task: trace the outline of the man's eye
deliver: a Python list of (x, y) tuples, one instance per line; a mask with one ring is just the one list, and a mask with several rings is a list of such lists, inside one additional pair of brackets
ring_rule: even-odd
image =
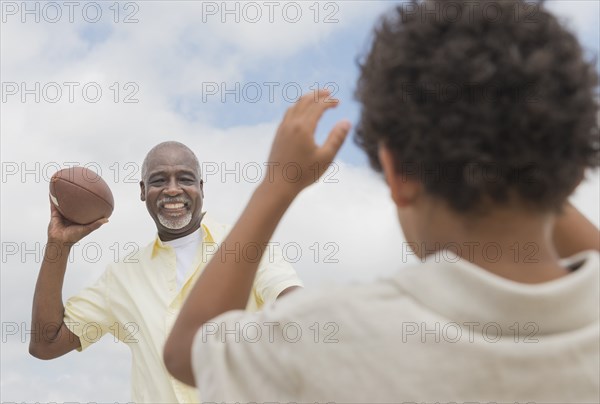
[(155, 180), (151, 180), (150, 183), (152, 185), (159, 185), (165, 182), (164, 181), (163, 179), (153, 179)]
[(194, 181), (194, 179), (188, 178), (182, 178), (181, 181), (185, 183), (193, 183)]

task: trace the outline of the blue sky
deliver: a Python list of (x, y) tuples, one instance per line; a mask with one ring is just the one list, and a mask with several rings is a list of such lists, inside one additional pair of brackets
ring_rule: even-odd
[[(304, 93), (317, 85), (322, 86), (328, 83), (335, 83), (330, 88), (337, 89), (336, 95), (342, 102), (336, 110), (327, 114), (321, 122), (317, 139), (323, 140), (328, 128), (341, 118), (347, 118), (356, 123), (360, 108), (352, 96), (358, 74), (356, 58), (367, 49), (374, 18), (353, 20), (351, 24), (343, 24), (316, 42), (304, 47), (298, 52), (286, 53), (282, 58), (277, 54), (272, 54), (260, 60), (239, 66), (241, 75), (237, 80), (224, 82), (207, 77), (206, 90), (215, 90), (213, 84), (218, 86), (216, 94), (193, 91), (173, 94), (168, 101), (171, 108), (187, 120), (193, 122), (202, 121), (220, 129), (256, 124), (279, 119), (291, 104), (290, 99), (283, 94), (283, 89), (287, 84), (290, 98), (296, 93), (297, 85)], [(562, 11), (584, 45), (589, 56), (593, 57), (599, 54), (599, 4), (594, 1), (568, 3), (549, 0), (550, 7)], [(208, 57), (215, 57), (213, 40), (209, 37), (189, 36), (183, 31), (176, 46), (179, 53), (198, 58), (206, 53)], [(88, 45), (89, 50), (111, 39), (117, 26), (110, 21), (103, 20), (96, 24), (83, 24), (78, 32)], [(365, 165), (367, 160), (363, 153), (350, 141), (345, 144), (338, 158), (350, 164)], [(243, 42), (241, 37), (239, 43), (220, 43), (218, 49), (220, 54), (235, 53)], [(370, 2), (375, 9), (385, 10), (403, 2), (395, 1)], [(236, 92), (239, 102), (233, 94), (225, 95), (225, 103), (220, 100), (224, 89), (233, 90), (237, 88), (243, 89)], [(270, 85), (264, 83), (273, 83), (275, 101), (266, 100)], [(171, 2), (171, 4), (180, 4), (199, 9), (199, 3), (187, 2)], [(333, 14), (335, 19), (344, 16), (344, 9)], [(143, 18), (144, 6), (134, 17)], [(585, 12), (585, 24), (578, 20)], [(132, 10), (121, 10), (122, 17)], [(104, 9), (110, 16), (111, 12), (104, 3)], [(232, 21), (233, 16), (226, 16), (227, 21)], [(306, 1), (303, 10), (308, 12)], [(320, 19), (326, 14), (322, 9)]]

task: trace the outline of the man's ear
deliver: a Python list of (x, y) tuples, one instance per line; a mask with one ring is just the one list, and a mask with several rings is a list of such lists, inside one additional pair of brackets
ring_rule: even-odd
[(410, 178), (404, 173), (396, 171), (396, 162), (392, 153), (385, 145), (380, 144), (378, 151), (379, 158), (386, 180), (391, 192), (391, 196), (395, 204), (400, 208), (409, 206), (414, 202), (421, 193), (422, 185), (417, 179)]
[(200, 181), (200, 189), (202, 196), (203, 199), (204, 197), (203, 185), (204, 183), (202, 179), (201, 178)]
[(145, 195), (145, 185), (143, 181), (141, 181), (139, 182), (140, 188), (140, 197), (141, 201), (145, 201), (146, 200)]

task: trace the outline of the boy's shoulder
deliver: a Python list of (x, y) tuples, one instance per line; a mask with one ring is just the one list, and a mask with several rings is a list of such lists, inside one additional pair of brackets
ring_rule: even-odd
[(277, 301), (265, 309), (265, 314), (280, 318), (297, 319), (337, 318), (345, 313), (357, 314), (372, 311), (384, 312), (386, 307), (402, 305), (402, 301), (410, 297), (400, 286), (404, 277), (410, 277), (414, 271), (418, 271), (418, 267), (408, 267), (400, 270), (392, 276), (378, 279), (369, 282), (351, 283), (340, 285), (328, 285), (313, 289), (304, 288), (294, 292)]
[(585, 251), (562, 261), (563, 265), (575, 268), (573, 273), (562, 278), (549, 282), (531, 285), (518, 283), (498, 276), (464, 259), (438, 260), (429, 259), (424, 262), (399, 269), (391, 276), (369, 282), (299, 290), (277, 301), (271, 306), (265, 309), (265, 313), (281, 318), (336, 318), (347, 313), (378, 316), (392, 315), (428, 312), (433, 315), (451, 318), (456, 316), (479, 315), (488, 307), (491, 312), (502, 311), (496, 304), (525, 311), (524, 303), (544, 300), (546, 305), (552, 303), (558, 305), (567, 297), (572, 299), (574, 295), (598, 295), (598, 287), (589, 287), (598, 283), (600, 268), (600, 253), (596, 251)]

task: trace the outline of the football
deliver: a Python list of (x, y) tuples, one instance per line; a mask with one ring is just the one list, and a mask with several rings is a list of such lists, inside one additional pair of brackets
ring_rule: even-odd
[(51, 177), (50, 184), (50, 198), (52, 202), (63, 216), (68, 220), (77, 224), (88, 224), (102, 218), (108, 218), (112, 214), (114, 207), (114, 201), (112, 193), (108, 185), (98, 174), (93, 171), (83, 167), (71, 167), (57, 172)]

